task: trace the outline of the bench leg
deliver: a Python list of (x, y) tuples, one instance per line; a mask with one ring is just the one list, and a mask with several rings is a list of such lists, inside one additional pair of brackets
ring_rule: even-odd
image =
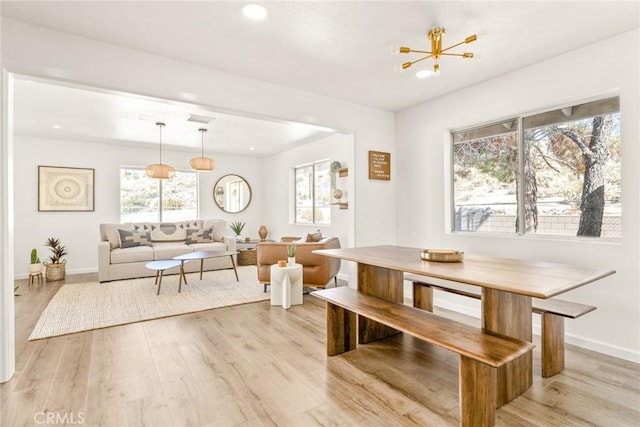
[(489, 366), (464, 356), (460, 356), (459, 377), (460, 421), (460, 426), (493, 426), (495, 422), (497, 391), (497, 370)]
[(426, 311), (433, 312), (433, 289), (425, 284), (418, 282), (413, 282), (413, 306), (421, 309)]
[(332, 356), (346, 352), (355, 349), (357, 345), (357, 335), (356, 314), (333, 304), (327, 302), (326, 316), (327, 328), (327, 355)]
[(564, 318), (550, 313), (542, 313), (541, 337), (542, 346), (541, 350), (542, 362), (542, 377), (550, 377), (563, 371), (565, 363), (564, 326)]

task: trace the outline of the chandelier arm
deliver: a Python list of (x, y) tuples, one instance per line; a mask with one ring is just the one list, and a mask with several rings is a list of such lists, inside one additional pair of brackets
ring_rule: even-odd
[(466, 54), (462, 53), (460, 54), (454, 53), (443, 53), (440, 55), (447, 56), (457, 56), (462, 57)]
[(411, 49), (410, 48), (408, 53), (421, 53), (426, 54), (433, 55), (433, 52), (429, 51), (415, 50)]
[(444, 49), (442, 49), (440, 53), (442, 53), (459, 46), (466, 43), (464, 42), (466, 41), (461, 41), (463, 42), (458, 43)]
[(409, 63), (412, 65), (416, 63), (432, 57), (433, 57), (433, 54), (429, 55), (424, 57), (411, 62)]

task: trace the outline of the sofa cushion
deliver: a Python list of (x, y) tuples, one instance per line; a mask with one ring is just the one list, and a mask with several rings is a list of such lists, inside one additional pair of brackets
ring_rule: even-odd
[(100, 224), (101, 239), (103, 240), (109, 241), (111, 249), (114, 249), (120, 247), (120, 236), (118, 231), (119, 229), (126, 230), (132, 230), (132, 223), (128, 223), (118, 224)]
[(227, 224), (225, 220), (217, 219), (209, 220), (204, 221), (203, 228), (213, 227), (213, 237), (214, 241), (218, 242), (222, 242), (226, 231)]
[(154, 260), (164, 260), (171, 259), (176, 256), (182, 255), (193, 252), (193, 249), (189, 246), (181, 242), (153, 242)]
[(186, 239), (186, 228), (180, 223), (169, 222), (165, 223), (151, 223), (151, 237), (153, 242), (159, 242), (182, 241)]
[(214, 241), (214, 230), (215, 229), (212, 227), (201, 229), (187, 228), (187, 236), (185, 242), (188, 245), (199, 243), (209, 243)]
[(307, 234), (306, 238), (306, 242), (318, 242), (323, 239), (322, 234), (322, 233), (320, 230), (316, 231), (317, 232)]
[(194, 251), (218, 251), (222, 252), (227, 251), (227, 246), (225, 243), (217, 242), (213, 242), (209, 243), (195, 243), (188, 246)]
[(110, 258), (111, 264), (119, 264), (136, 262), (151, 261), (154, 259), (154, 252), (152, 247), (148, 246), (136, 246), (138, 247), (126, 248), (125, 249), (119, 248), (113, 249), (110, 254)]
[(149, 232), (141, 232), (133, 230), (126, 230), (118, 229), (120, 240), (120, 248), (130, 248), (140, 246), (149, 246), (151, 241), (150, 237)]

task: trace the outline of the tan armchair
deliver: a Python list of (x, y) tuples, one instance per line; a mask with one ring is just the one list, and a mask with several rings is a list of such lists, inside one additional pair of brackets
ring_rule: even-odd
[[(334, 237), (328, 237), (316, 242), (296, 242), (296, 263), (303, 265), (303, 285), (311, 287), (324, 288), (333, 278), (337, 286), (337, 280), (336, 276), (339, 271), (341, 263), (340, 259), (320, 255), (312, 253), (312, 251), (323, 249), (331, 249), (340, 248), (340, 242), (338, 238)], [(272, 265), (277, 264), (278, 260), (287, 260), (287, 248), (288, 242), (298, 238), (283, 238), (281, 242), (261, 242), (256, 245), (257, 267), (257, 272), (260, 283), (264, 284), (264, 290), (266, 293), (266, 286), (270, 284), (270, 269)]]

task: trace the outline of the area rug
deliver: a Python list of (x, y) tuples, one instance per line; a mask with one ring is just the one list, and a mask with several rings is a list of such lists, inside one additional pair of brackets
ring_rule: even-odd
[(165, 276), (162, 283), (160, 296), (156, 295), (157, 288), (153, 277), (100, 283), (96, 282), (63, 285), (51, 300), (40, 317), (29, 339), (33, 340), (159, 318), (260, 301), (269, 299), (270, 293), (263, 293), (263, 286), (258, 282), (255, 266), (238, 267), (239, 282), (236, 279), (233, 270), (221, 270), (204, 272), (203, 280), (199, 280), (199, 273), (187, 274), (188, 286), (183, 284), (181, 293), (178, 293), (178, 275)]

